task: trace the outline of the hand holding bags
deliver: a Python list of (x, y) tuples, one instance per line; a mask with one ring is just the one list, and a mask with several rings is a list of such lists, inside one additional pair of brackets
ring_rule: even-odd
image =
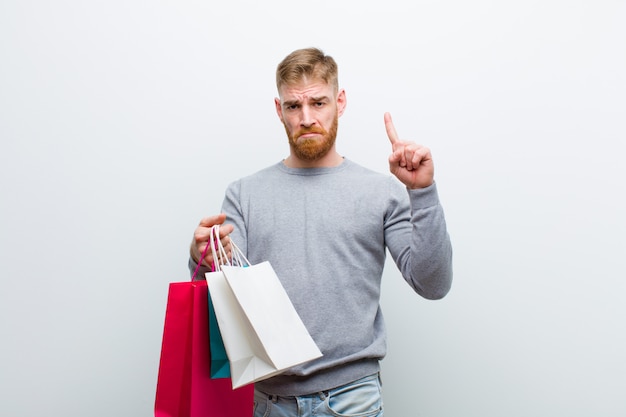
[[(210, 294), (230, 364), (232, 384), (234, 388), (271, 377), (293, 366), (321, 357), (321, 353), (301, 320), (282, 285), (268, 261), (252, 266), (231, 239), (232, 261), (227, 261), (219, 267), (219, 271), (206, 274)], [(214, 254), (215, 260), (221, 252), (226, 260), (225, 251), (218, 238)]]

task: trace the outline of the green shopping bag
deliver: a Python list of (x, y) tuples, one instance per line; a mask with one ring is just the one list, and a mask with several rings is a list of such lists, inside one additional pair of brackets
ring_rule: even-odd
[(219, 328), (212, 301), (209, 294), (208, 300), (209, 320), (210, 350), (211, 356), (210, 371), (210, 375), (212, 379), (223, 378), (228, 378), (231, 376), (230, 371), (230, 365), (228, 357), (226, 353), (221, 333)]

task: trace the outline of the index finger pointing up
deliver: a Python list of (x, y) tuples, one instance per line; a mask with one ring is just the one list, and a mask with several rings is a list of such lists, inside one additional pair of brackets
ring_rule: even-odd
[(387, 134), (390, 141), (392, 145), (393, 145), (400, 140), (393, 124), (391, 116), (389, 112), (384, 113), (384, 121)]

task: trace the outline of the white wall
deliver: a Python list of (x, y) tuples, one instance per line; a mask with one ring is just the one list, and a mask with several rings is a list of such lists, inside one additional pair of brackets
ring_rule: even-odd
[(626, 109), (626, 3), (622, 1), (474, 1), (296, 2), (100, 1), (3, 1), (0, 5), (0, 338), (0, 416), (151, 416), (168, 282), (187, 279), (187, 247), (199, 217), (218, 212), (226, 183), (274, 162), (287, 155), (286, 139), (273, 109), (275, 65), (292, 49), (317, 45), (337, 59), (350, 104), (340, 123), (340, 153), (384, 173), (389, 148), (382, 120), (383, 111), (391, 111), (401, 136), (424, 143), (433, 150), (439, 187), (455, 251), (455, 284), (448, 298), (433, 303), (413, 295), (390, 262), (385, 274), (383, 305), (389, 328), (389, 357), (382, 363), (388, 416), (625, 416), (626, 345), (623, 327), (626, 260), (623, 145)]

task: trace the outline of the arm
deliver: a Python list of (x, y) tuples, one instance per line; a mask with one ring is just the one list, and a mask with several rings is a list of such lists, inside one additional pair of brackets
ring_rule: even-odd
[(440, 204), (434, 179), (434, 167), (432, 157), (429, 149), (416, 143), (400, 140), (397, 134), (390, 115), (386, 113), (384, 118), (387, 134), (392, 146), (392, 153), (389, 158), (390, 171), (406, 186), (410, 202), (409, 225), (406, 225), (406, 216), (400, 211), (389, 216), (389, 221), (385, 228), (386, 242), (395, 261), (407, 282), (422, 296), (429, 299), (440, 299), (449, 292), (452, 281), (452, 249), (443, 211)]
[[(452, 261), (452, 248), (446, 225), (443, 209), (439, 202), (435, 183), (426, 188), (414, 190), (405, 190), (399, 189), (395, 192), (399, 201), (391, 205), (392, 209), (385, 224), (385, 241), (396, 264), (405, 279), (416, 292), (427, 299), (441, 299), (448, 293), (451, 287), (453, 274)], [(410, 209), (406, 205), (406, 196), (400, 193), (408, 193)]]

